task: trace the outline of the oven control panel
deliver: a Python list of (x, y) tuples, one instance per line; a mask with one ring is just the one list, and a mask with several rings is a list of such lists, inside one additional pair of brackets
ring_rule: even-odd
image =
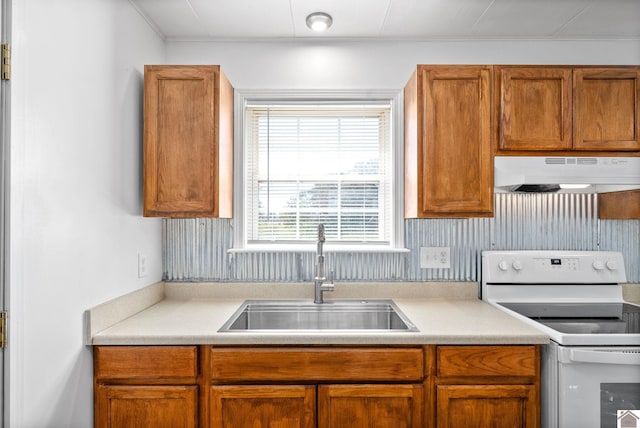
[(559, 251), (544, 251), (486, 251), (482, 253), (482, 267), (483, 281), (495, 283), (581, 283), (585, 284), (618, 283), (626, 282), (623, 255), (618, 252), (604, 252), (582, 251), (567, 252)]
[(562, 258), (558, 257), (559, 258), (543, 258), (533, 259), (536, 266), (538, 270), (558, 271), (562, 270), (567, 271), (578, 271), (580, 268), (580, 259), (573, 257)]

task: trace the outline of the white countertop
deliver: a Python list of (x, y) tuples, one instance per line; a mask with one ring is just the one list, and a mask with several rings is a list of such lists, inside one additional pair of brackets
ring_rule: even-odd
[[(88, 311), (86, 316), (87, 342), (92, 345), (122, 345), (221, 344), (246, 345), (269, 344), (275, 345), (338, 344), (407, 344), (540, 344), (549, 342), (548, 335), (475, 298), (473, 285), (467, 292), (464, 283), (444, 284), (434, 293), (433, 284), (410, 285), (411, 293), (399, 292), (396, 298), (389, 296), (389, 289), (401, 289), (398, 284), (391, 284), (384, 292), (367, 284), (368, 298), (391, 298), (420, 331), (416, 332), (321, 331), (273, 332), (217, 332), (220, 328), (246, 299), (284, 298), (280, 296), (254, 294), (229, 297), (228, 290), (237, 287), (232, 284), (221, 284), (225, 291), (220, 292), (220, 285), (213, 284), (192, 286), (181, 284), (159, 284), (142, 292), (153, 296), (150, 305), (135, 303), (129, 314), (121, 308), (137, 296), (125, 296)], [(119, 315), (110, 322), (99, 320), (106, 313), (114, 312), (115, 307)], [(326, 294), (326, 298), (354, 298), (346, 292), (334, 295)], [(300, 294), (308, 296), (307, 288), (298, 287)], [(286, 298), (299, 299), (299, 295), (291, 296), (289, 292)], [(349, 290), (357, 290), (352, 283)], [(282, 285), (285, 289), (291, 285)]]

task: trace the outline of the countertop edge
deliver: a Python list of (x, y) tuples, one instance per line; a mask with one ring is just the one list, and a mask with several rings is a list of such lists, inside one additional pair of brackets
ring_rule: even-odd
[(165, 297), (165, 289), (164, 282), (160, 281), (150, 285), (110, 300), (85, 311), (83, 315), (85, 345), (91, 345), (96, 334), (162, 301)]
[(390, 346), (388, 345), (403, 346), (446, 345), (529, 345), (546, 344), (550, 342), (549, 337), (544, 334), (523, 336), (488, 335), (478, 336), (464, 335), (456, 336), (447, 334), (437, 335), (420, 335), (412, 338), (398, 337), (392, 334), (388, 336), (357, 336), (341, 333), (333, 335), (324, 335), (312, 340), (308, 338), (299, 338), (282, 335), (271, 335), (265, 334), (253, 336), (249, 338), (212, 339), (211, 336), (168, 336), (158, 337), (120, 336), (116, 338), (110, 337), (96, 337), (92, 346), (127, 346), (184, 345), (242, 346), (266, 345), (283, 346), (293, 346), (324, 345), (328, 346), (341, 345), (360, 346), (371, 345)]

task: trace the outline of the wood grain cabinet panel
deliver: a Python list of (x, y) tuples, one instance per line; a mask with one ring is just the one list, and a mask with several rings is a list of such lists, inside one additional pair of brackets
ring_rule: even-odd
[(137, 427), (172, 428), (193, 428), (197, 427), (198, 407), (197, 386), (132, 386), (98, 385), (96, 389), (95, 424), (96, 428), (126, 428)]
[(361, 428), (483, 427), (538, 428), (539, 422), (540, 348), (536, 345), (492, 346), (445, 345), (372, 347), (366, 346), (199, 346), (94, 346), (94, 402), (95, 427), (129, 427), (292, 428)]
[(197, 384), (198, 368), (198, 346), (95, 346), (94, 351), (94, 392), (95, 408), (94, 415), (96, 427), (112, 428), (145, 427), (188, 428), (197, 426), (199, 411), (199, 388)]
[(283, 386), (268, 385), (242, 386), (212, 386), (210, 396), (210, 406), (211, 428), (314, 428), (316, 417), (316, 386), (281, 385)]
[(485, 217), (493, 215), (493, 168), (491, 154), (492, 131), (491, 104), (491, 88), (492, 66), (419, 66), (405, 88), (405, 217)]
[(318, 428), (367, 428), (371, 427), (382, 428), (423, 428), (422, 413), (423, 392), (422, 385), (320, 385), (318, 389)]
[(500, 88), (500, 150), (566, 150), (572, 148), (572, 68), (539, 67), (535, 68), (506, 67), (497, 69)]
[(304, 347), (296, 348), (280, 348), (276, 347), (258, 348), (237, 347), (221, 348), (214, 347), (211, 351), (211, 377), (214, 382), (223, 382), (249, 380), (256, 381), (336, 381), (419, 381), (423, 376), (423, 352), (421, 348), (353, 348), (349, 347), (321, 348)]
[(574, 125), (574, 148), (580, 150), (627, 151), (640, 151), (640, 68), (576, 68), (573, 73), (573, 79), (575, 102)]
[(536, 398), (536, 388), (531, 385), (438, 385), (436, 391), (437, 397), (436, 424), (437, 428), (534, 428), (538, 426)]
[(598, 194), (598, 218), (603, 219), (640, 219), (640, 190), (630, 190), (608, 193), (602, 193)]
[(538, 361), (537, 350), (535, 346), (521, 346), (438, 346), (437, 351), (437, 376), (527, 376), (532, 377), (536, 375)]
[(498, 117), (498, 142), (496, 154), (509, 155), (556, 155), (579, 156), (585, 154), (606, 156), (616, 152), (626, 155), (640, 150), (640, 66), (607, 67), (585, 66), (506, 66), (495, 66), (495, 110)]
[(233, 103), (233, 89), (218, 66), (156, 66), (146, 65), (145, 69), (144, 118), (144, 215), (160, 217), (231, 217), (232, 211)]
[(540, 347), (535, 345), (466, 346), (427, 346), (427, 355), (431, 355), (433, 362), (433, 397), (427, 401), (432, 407), (434, 414), (430, 419), (436, 428), (461, 428), (465, 427), (484, 428), (538, 428), (540, 424)]
[(179, 382), (184, 383), (185, 380), (194, 382), (198, 373), (197, 352), (197, 346), (100, 346), (94, 348), (94, 374), (98, 380), (105, 381), (138, 380), (160, 382)]

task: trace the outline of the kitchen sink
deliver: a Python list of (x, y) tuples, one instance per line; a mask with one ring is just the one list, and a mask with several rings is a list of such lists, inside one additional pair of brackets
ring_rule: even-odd
[(319, 304), (308, 301), (288, 300), (279, 301), (265, 300), (250, 300), (244, 302), (240, 307), (222, 327), (218, 332), (267, 331), (333, 330), (349, 331), (353, 330), (407, 332), (419, 331), (415, 326), (400, 310), (392, 300), (334, 300)]

